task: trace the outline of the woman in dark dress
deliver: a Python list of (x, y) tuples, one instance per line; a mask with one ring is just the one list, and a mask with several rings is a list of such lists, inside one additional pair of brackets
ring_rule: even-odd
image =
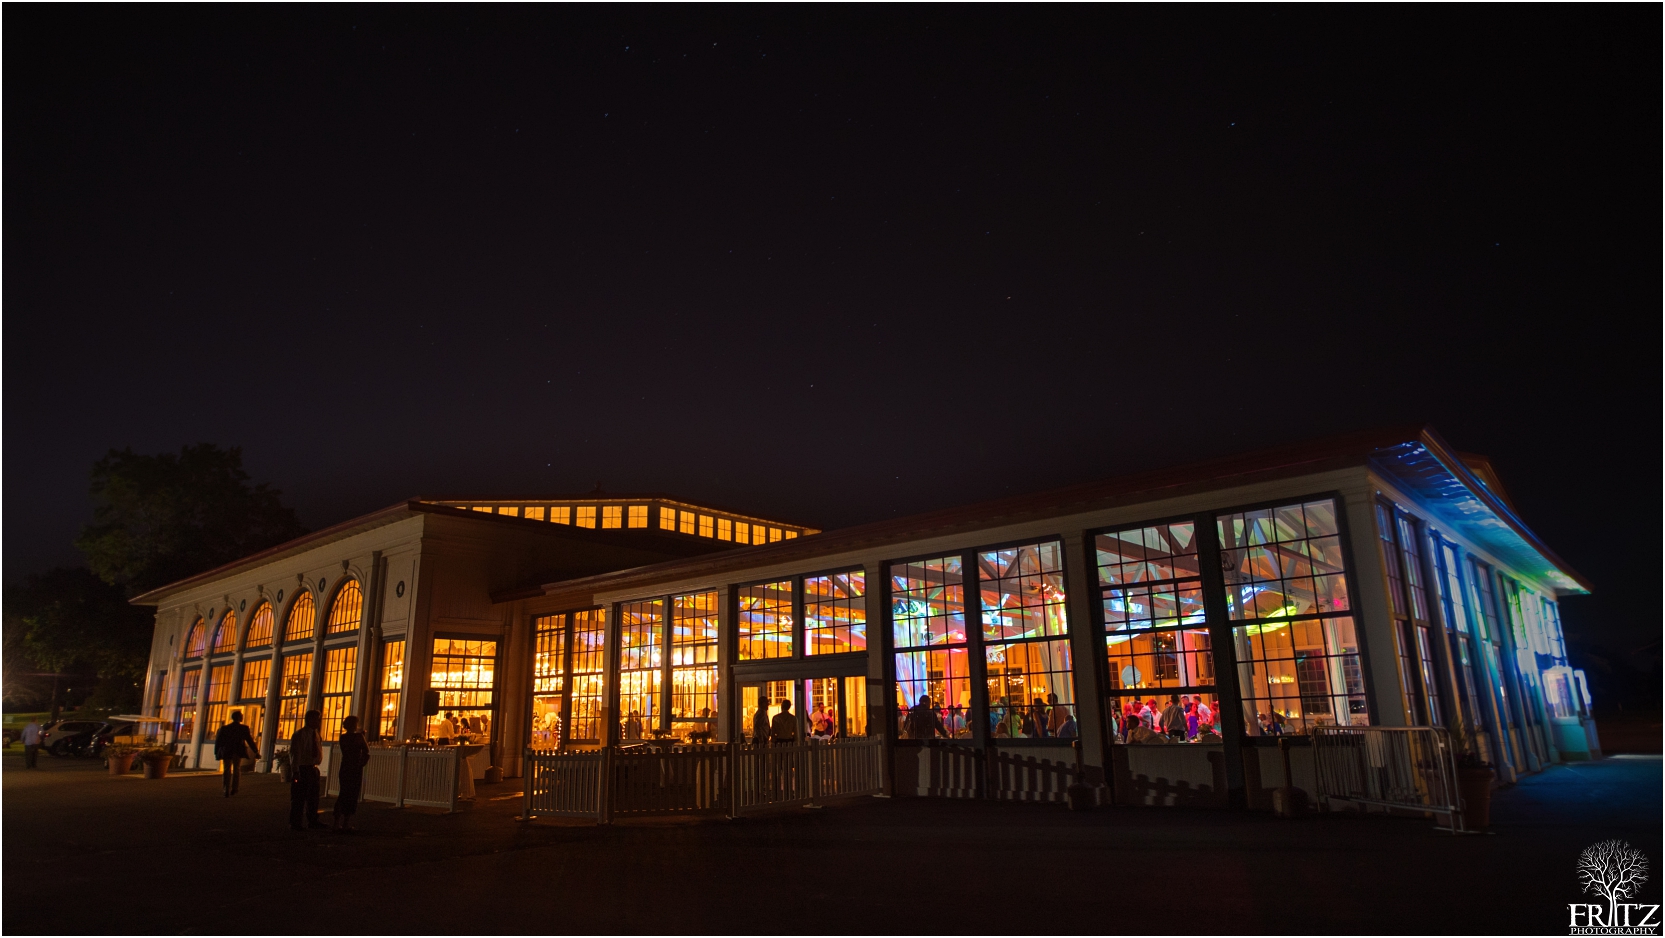
[(348, 716), (343, 721), (343, 728), (338, 745), (340, 755), (339, 774), (339, 793), (334, 804), (332, 829), (343, 832), (353, 830), (351, 820), (356, 811), (363, 780), (363, 770), (370, 758), (367, 742), (363, 733), (358, 731), (359, 719), (355, 716)]

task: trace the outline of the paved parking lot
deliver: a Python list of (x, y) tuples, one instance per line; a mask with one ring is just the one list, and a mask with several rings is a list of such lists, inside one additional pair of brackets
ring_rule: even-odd
[[(243, 794), (224, 800), (215, 777), (111, 778), (93, 761), (42, 760), (39, 772), (24, 771), (16, 748), (3, 756), (5, 933), (369, 933), (402, 934), (683, 932), (768, 933), (1566, 933), (1566, 902), (1581, 901), (1573, 865), (1581, 849), (1600, 839), (1624, 837), (1661, 864), (1660, 757), (1632, 756), (1556, 768), (1497, 795), (1492, 834), (1467, 838), (1439, 834), (1424, 820), (1326, 815), (1285, 822), (1266, 815), (1197, 809), (1110, 808), (1076, 815), (1054, 806), (893, 799), (731, 822), (640, 822), (609, 827), (547, 821), (516, 823), (518, 780), (481, 787), (478, 803), (457, 814), (366, 805), (357, 837), (287, 829), (287, 790), (272, 776), (245, 777)], [(1657, 875), (1641, 901), (1660, 902)]]

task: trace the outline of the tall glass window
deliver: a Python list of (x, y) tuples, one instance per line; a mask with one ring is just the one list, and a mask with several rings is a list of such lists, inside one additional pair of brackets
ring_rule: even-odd
[(192, 668), (181, 672), (180, 696), (174, 727), (174, 739), (178, 742), (190, 743), (194, 729), (197, 712), (202, 672), (200, 668)]
[(321, 730), (322, 740), (332, 742), (338, 739), (342, 731), (342, 722), (349, 714), (356, 669), (356, 646), (326, 648), (321, 712), (323, 717)]
[(978, 552), (979, 585), (991, 737), (998, 738), (1048, 738), (1073, 719), (1074, 701), (1061, 542), (1047, 542)]
[(210, 670), (206, 703), (205, 734), (216, 732), (227, 720), (230, 689), (233, 666), (229, 664), (214, 665)]
[(287, 741), (303, 723), (312, 670), (312, 651), (287, 654), (282, 661), (282, 675), (280, 687), (278, 738)]
[(236, 639), (236, 623), (234, 611), (228, 609), (222, 617), (216, 630), (211, 646), (210, 654), (229, 654), (235, 651)]
[(355, 631), (359, 628), (363, 609), (363, 594), (357, 580), (348, 579), (340, 588), (331, 604), (327, 632), (332, 635)]
[(739, 660), (759, 660), (793, 657), (792, 580), (740, 587), (736, 592), (738, 612)]
[(272, 604), (263, 602), (257, 609), (252, 617), (248, 629), (245, 650), (268, 647), (272, 641), (274, 618)]
[(243, 677), (240, 690), (241, 696), (236, 706), (244, 713), (244, 722), (255, 739), (259, 740), (264, 726), (265, 700), (271, 673), (271, 658), (261, 658), (243, 661)]
[(1433, 663), (1427, 600), (1414, 522), (1388, 503), (1377, 502), (1377, 524), (1389, 590), (1390, 607), (1395, 623), (1394, 633), (1404, 704), (1411, 725), (1438, 725), (1441, 721), (1437, 685)]
[(402, 697), (402, 684), (405, 654), (405, 639), (384, 641), (382, 648), (382, 661), (379, 688), (380, 700), (377, 733), (381, 739), (398, 739), (399, 710)]
[(1477, 669), (1479, 658), (1471, 632), (1456, 547), (1430, 531), (1435, 570), (1434, 591), (1443, 613), (1447, 634), (1455, 653), (1459, 683), (1460, 707), (1470, 737), (1469, 750), (1483, 758), (1490, 757), (1489, 721), (1481, 702), (1482, 687)]
[(603, 608), (572, 612), (572, 637), (570, 686), (571, 702), (571, 723), (568, 740), (595, 743), (602, 741), (601, 713), (605, 678), (605, 649), (607, 626), (607, 610)]
[(534, 618), (534, 649), (530, 749), (556, 749), (562, 745), (562, 722), (564, 715), (566, 652), (568, 618), (565, 613)]
[(968, 739), (971, 735), (971, 689), (966, 628), (963, 558), (954, 556), (892, 565), (890, 569), (893, 642), (895, 649), (896, 697), (898, 725), (904, 738), (931, 738), (941, 736)]
[(664, 600), (650, 600), (621, 604), (619, 634), (619, 675), (617, 696), (620, 739), (629, 742), (651, 737), (660, 727), (662, 685), (663, 678)]
[(1140, 725), (1153, 732), (1161, 731), (1157, 718), (1175, 695), (1186, 717), (1185, 739), (1217, 737), (1218, 705), (1214, 658), (1204, 610), (1195, 523), (1187, 521), (1137, 526), (1094, 536), (1100, 602), (1105, 626), (1111, 732), (1121, 743), (1149, 739), (1135, 733)]
[(719, 621), (716, 591), (709, 591), (672, 597), (671, 648), (672, 681), (670, 715), (676, 735), (695, 734), (708, 741), (716, 729)]
[(804, 578), (804, 638), (806, 655), (847, 653), (866, 650), (866, 626), (865, 573), (861, 569), (848, 572)]
[(435, 731), (438, 720), (451, 716), (460, 730), (479, 740), (489, 740), (495, 715), (495, 673), (497, 644), (495, 640), (462, 638), (435, 638), (433, 648), (430, 687), (439, 691), (441, 714), (427, 718), (426, 735), (431, 738), (437, 735)]
[(1246, 734), (1271, 735), (1308, 732), (1314, 724), (1368, 724), (1368, 711), (1334, 500), (1321, 500), (1224, 515), (1218, 519), (1228, 617), (1232, 622)]

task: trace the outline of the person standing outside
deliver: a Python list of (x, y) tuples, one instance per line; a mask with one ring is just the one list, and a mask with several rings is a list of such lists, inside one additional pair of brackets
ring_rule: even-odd
[(31, 719), (23, 728), (21, 736), (24, 748), (24, 762), (25, 768), (32, 769), (38, 768), (38, 753), (40, 746), (41, 728), (35, 720)]
[(770, 704), (768, 698), (760, 698), (753, 717), (752, 726), (753, 746), (766, 746), (769, 740), (771, 724), (768, 712)]
[(258, 748), (249, 730), (243, 722), (244, 718), (242, 711), (238, 710), (230, 714), (231, 722), (220, 727), (215, 736), (214, 745), (215, 758), (221, 762), (223, 789), (223, 797), (230, 797), (238, 792), (244, 756), (259, 759)]
[(295, 830), (303, 830), (303, 819), (306, 828), (320, 829), (326, 826), (317, 820), (319, 797), (319, 766), (322, 760), (321, 713), (317, 710), (307, 710), (303, 726), (293, 733), (289, 752), (291, 768), (291, 796), (290, 827)]
[(339, 791), (332, 811), (332, 829), (338, 832), (348, 832), (353, 830), (351, 820), (356, 811), (363, 780), (363, 771), (370, 758), (367, 742), (363, 733), (358, 731), (359, 719), (355, 716), (348, 716), (343, 721), (339, 744), (341, 755), (339, 770)]
[(791, 710), (791, 699), (783, 699), (780, 706), (781, 710), (770, 720), (769, 736), (771, 743), (775, 745), (790, 745), (796, 741), (797, 733), (797, 721)]

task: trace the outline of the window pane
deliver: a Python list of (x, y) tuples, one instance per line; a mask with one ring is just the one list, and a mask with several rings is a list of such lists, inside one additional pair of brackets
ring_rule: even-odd
[(741, 587), (737, 590), (739, 653), (740, 660), (753, 660), (791, 657), (794, 625), (792, 615), (792, 582), (786, 581)]
[(1106, 636), (1109, 687), (1111, 691), (1210, 686), (1216, 683), (1210, 635), (1206, 629), (1176, 629), (1132, 634), (1111, 634)]
[(236, 632), (235, 614), (228, 610), (226, 614), (222, 617), (216, 631), (211, 650), (211, 654), (221, 654), (230, 653), (235, 650)]
[(314, 601), (310, 592), (302, 591), (296, 598), (288, 613), (284, 633), (284, 642), (310, 641), (313, 637), (316, 613)]
[(891, 566), (893, 639), (896, 648), (905, 648), (966, 643), (962, 560), (958, 556)]
[(437, 722), (448, 717), (453, 718), (454, 732), (467, 734), (480, 739), (489, 739), (494, 712), (495, 692), (496, 641), (489, 639), (435, 638), (429, 687), (439, 691), (441, 714), (427, 718), (424, 729), (427, 738), (437, 737)]
[(978, 553), (983, 637), (991, 641), (1068, 635), (1068, 630), (1062, 562), (1062, 545), (1058, 541)]
[(845, 573), (804, 578), (805, 655), (830, 654), (865, 650), (865, 573), (858, 570)]
[(356, 580), (348, 579), (340, 589), (332, 603), (328, 624), (328, 635), (354, 631), (360, 627), (363, 602), (362, 590)]
[(205, 652), (206, 643), (204, 622), (199, 617), (189, 629), (184, 645), (185, 649), (184, 657), (188, 659), (201, 657)]
[(1361, 667), (1353, 621), (1349, 616), (1235, 627), (1234, 631), (1246, 732), (1252, 735), (1277, 735), (1308, 732), (1312, 725), (1367, 725), (1368, 721)]
[(565, 690), (565, 650), (567, 615), (540, 616), (534, 620), (535, 635), (533, 669), (533, 693), (553, 693)]
[(961, 648), (896, 653), (896, 683), (898, 722), (903, 737), (916, 739), (937, 737), (970, 738), (971, 699), (967, 649)]
[(1056, 640), (991, 644), (985, 648), (991, 736), (998, 738), (1043, 738), (1055, 736), (1068, 725), (1071, 735), (1075, 736), (1073, 685), (1068, 640)]
[(404, 639), (384, 642), (380, 687), (380, 699), (378, 735), (384, 738), (396, 738), (402, 689), (405, 645)]
[(248, 635), (245, 645), (245, 649), (251, 649), (265, 647), (271, 644), (274, 622), (273, 609), (269, 603), (262, 603), (253, 616), (248, 631)]
[(571, 698), (571, 723), (569, 739), (575, 741), (598, 742), (602, 739), (600, 718), (604, 678), (604, 650), (607, 630), (606, 609), (593, 609), (572, 613), (573, 624), (571, 681), (569, 691)]

